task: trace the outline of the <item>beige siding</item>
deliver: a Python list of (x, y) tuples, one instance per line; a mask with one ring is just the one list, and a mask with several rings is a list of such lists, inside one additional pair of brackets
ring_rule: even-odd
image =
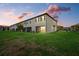
[[(50, 17), (46, 15), (46, 24), (47, 32), (53, 32), (57, 30), (57, 25), (56, 21), (55, 21)], [(55, 26), (55, 27), (54, 28), (54, 26)]]
[[(57, 30), (57, 25), (56, 21), (55, 21), (47, 15), (44, 15), (37, 17), (27, 21), (20, 23), (23, 24), (24, 27), (32, 27), (32, 31), (36, 31), (36, 26), (42, 26), (40, 27), (44, 26), (46, 28), (46, 32), (53, 32)], [(9, 28), (11, 29), (16, 29), (17, 27), (17, 25), (14, 25)], [(45, 17), (45, 18), (44, 19), (44, 17)], [(54, 28), (54, 26), (55, 26), (55, 27)]]
[[(45, 19), (43, 19), (41, 18), (43, 16), (37, 17), (38, 19), (39, 17), (39, 22), (38, 20), (36, 21), (35, 22), (36, 18), (29, 20), (22, 23), (24, 27), (32, 27), (32, 31), (36, 31), (36, 26), (45, 26), (46, 24), (46, 23)], [(12, 28), (15, 28), (13, 25)], [(42, 19), (42, 21), (40, 20)], [(31, 22), (31, 23), (30, 24), (30, 22)], [(16, 26), (16, 25), (15, 24), (15, 26)]]
[(11, 30), (15, 29), (16, 31), (17, 25), (14, 25), (10, 27), (10, 31)]

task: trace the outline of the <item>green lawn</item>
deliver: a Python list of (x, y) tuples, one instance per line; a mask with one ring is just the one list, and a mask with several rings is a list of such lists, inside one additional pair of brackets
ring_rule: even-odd
[(0, 55), (25, 55), (23, 56), (27, 55), (25, 56), (30, 55), (30, 56), (33, 55), (40, 55), (44, 56), (48, 55), (46, 56), (52, 56), (50, 55), (54, 56), (58, 56), (61, 55), (61, 56), (65, 55), (69, 56), (68, 55), (72, 56), (72, 55), (76, 56), (74, 55), (79, 55), (79, 33), (77, 32), (61, 32), (47, 33), (33, 33), (19, 32), (2, 31), (0, 31)]

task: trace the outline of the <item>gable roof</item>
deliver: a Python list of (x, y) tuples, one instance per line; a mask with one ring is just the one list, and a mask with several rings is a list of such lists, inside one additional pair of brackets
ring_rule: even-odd
[(57, 22), (57, 20), (56, 20), (51, 16), (47, 13), (43, 13), (43, 14), (38, 15), (30, 18), (26, 20), (22, 21), (12, 25), (10, 26), (16, 25), (23, 22), (31, 20), (38, 17), (43, 15), (47, 15), (53, 19), (53, 20)]

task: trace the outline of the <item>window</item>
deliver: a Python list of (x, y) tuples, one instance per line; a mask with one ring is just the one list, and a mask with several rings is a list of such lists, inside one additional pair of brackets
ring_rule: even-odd
[(46, 32), (46, 30), (45, 26), (36, 26), (36, 32)]
[(36, 22), (40, 21), (39, 20), (39, 18), (36, 18)]
[(45, 18), (46, 17), (42, 16), (42, 20), (45, 20)]
[(35, 22), (44, 21), (45, 19), (45, 17), (43, 16), (39, 17), (38, 16), (35, 20)]
[(45, 27), (46, 26), (42, 26), (41, 28), (41, 32), (46, 32)]
[(35, 22), (37, 22), (37, 19), (35, 17)]
[(40, 17), (40, 21), (42, 21), (42, 17)]
[(27, 24), (28, 24), (28, 22), (24, 23)]
[(30, 23), (31, 25), (31, 20)]
[(55, 25), (52, 26), (55, 27)]

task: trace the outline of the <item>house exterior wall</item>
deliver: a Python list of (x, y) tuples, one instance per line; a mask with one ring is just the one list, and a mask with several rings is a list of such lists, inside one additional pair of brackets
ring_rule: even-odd
[(15, 25), (13, 25), (8, 28), (11, 30), (15, 30), (15, 32), (17, 28), (17, 24)]
[[(23, 22), (23, 26), (26, 28), (27, 27), (32, 27), (32, 31), (35, 31), (36, 33), (36, 26), (46, 26), (46, 21), (44, 19), (43, 21), (42, 16), (39, 17), (37, 17), (28, 21)], [(39, 21), (41, 20), (42, 18), (42, 21)], [(39, 19), (38, 21), (37, 18)]]
[[(31, 27), (32, 27), (32, 31), (35, 31), (36, 33), (36, 26), (46, 26), (46, 20), (41, 18), (45, 16), (43, 15), (44, 16), (40, 16), (27, 21), (20, 23), (22, 24), (24, 28)], [(10, 30), (16, 30), (17, 28), (17, 26), (18, 24), (12, 26), (11, 25)], [(27, 31), (26, 29), (25, 31)], [(38, 20), (37, 21), (37, 19), (38, 19)], [(42, 20), (41, 21), (41, 19), (42, 19)]]
[[(36, 32), (36, 26), (40, 26), (43, 27), (44, 26), (45, 27), (45, 31), (48, 32), (53, 32), (57, 30), (57, 25), (56, 20), (55, 22), (52, 18), (45, 14), (46, 15), (43, 15), (33, 18), (29, 20), (27, 20), (23, 22), (20, 23), (22, 24), (24, 28), (31, 27), (32, 29), (32, 31)], [(19, 24), (16, 24), (10, 27), (11, 31), (12, 29), (16, 30), (17, 29), (17, 25)], [(24, 30), (27, 31), (27, 29)], [(54, 26), (56, 27), (53, 27)]]
[(46, 15), (46, 31), (49, 32), (53, 32), (57, 31), (57, 22), (55, 21), (50, 17)]

